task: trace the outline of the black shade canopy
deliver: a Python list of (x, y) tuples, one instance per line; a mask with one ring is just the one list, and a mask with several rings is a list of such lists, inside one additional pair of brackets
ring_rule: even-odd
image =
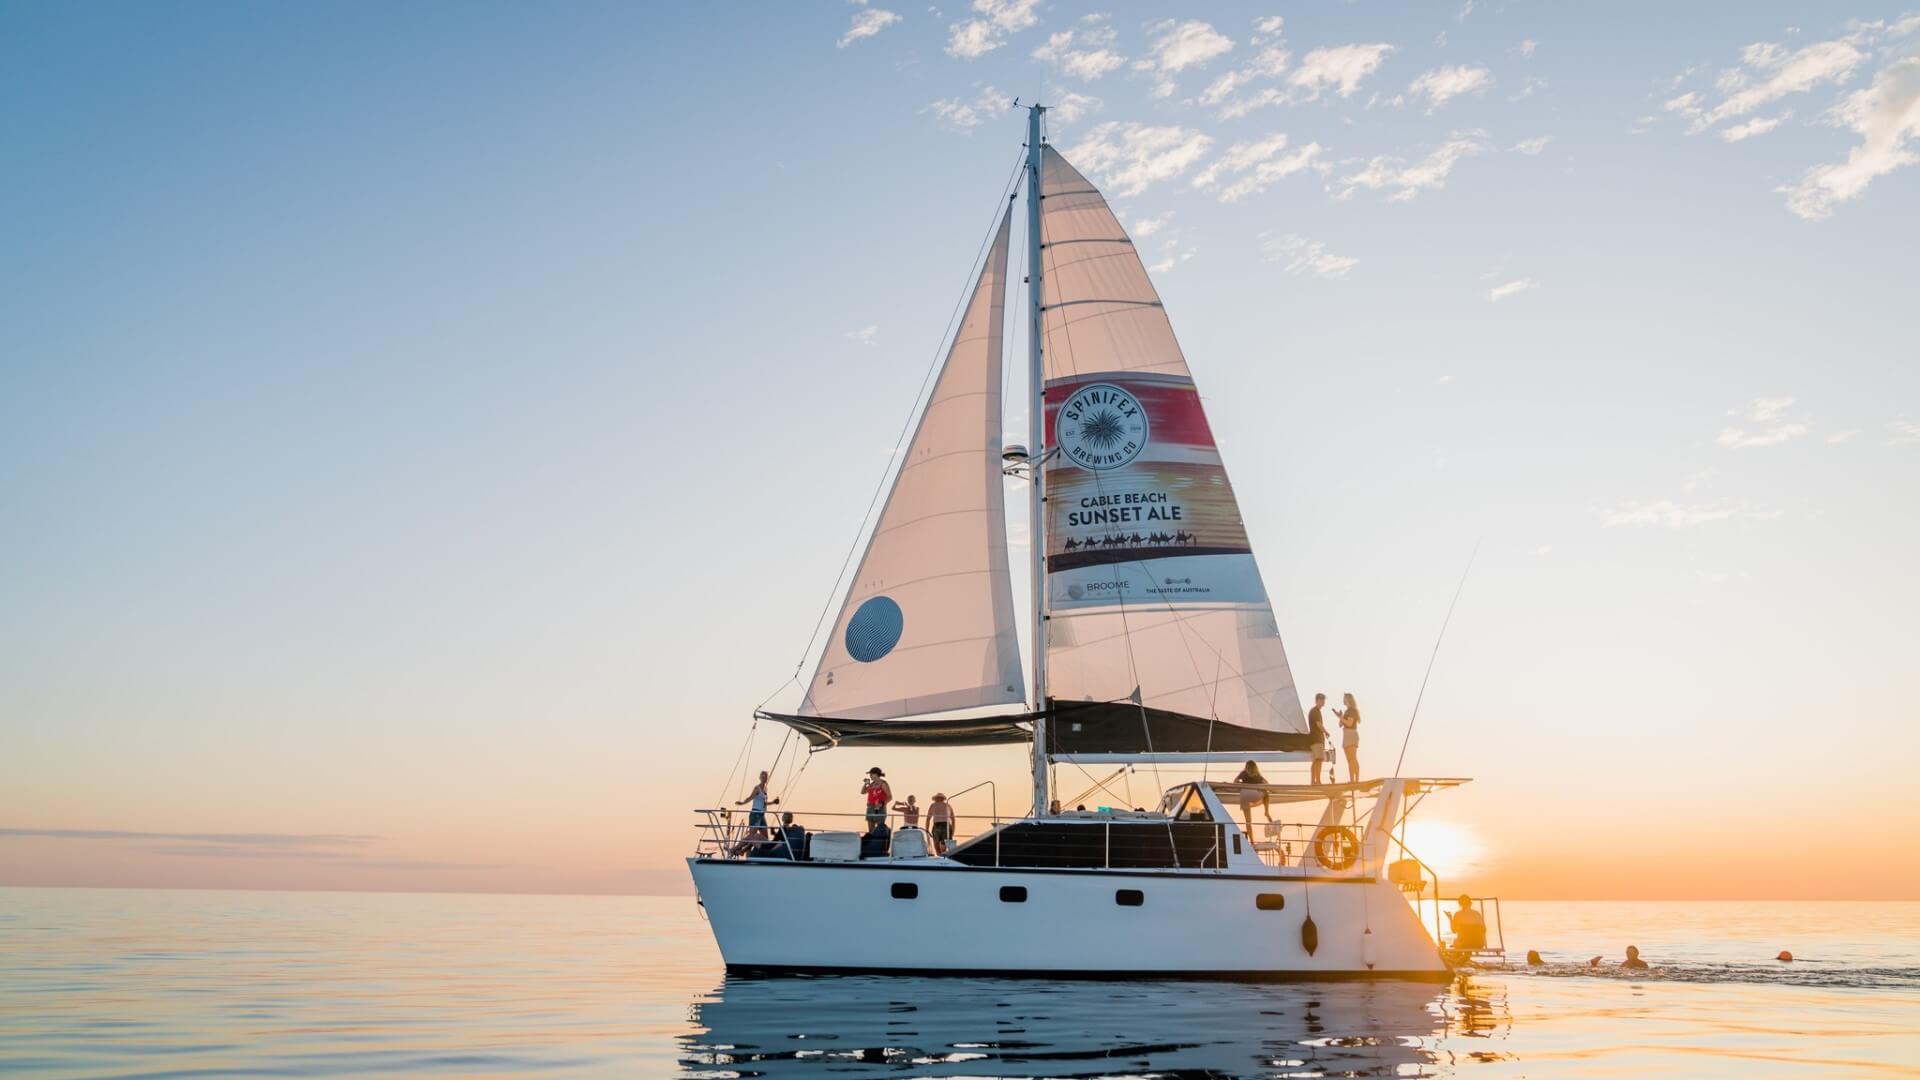
[(1036, 715), (1027, 713), (964, 719), (908, 720), (855, 720), (762, 712), (758, 716), (785, 724), (802, 734), (815, 751), (837, 746), (904, 747), (970, 746), (1031, 742), (1030, 726)]

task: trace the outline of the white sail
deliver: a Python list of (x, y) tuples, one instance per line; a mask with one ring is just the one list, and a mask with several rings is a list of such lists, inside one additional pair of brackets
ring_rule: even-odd
[(1024, 698), (1009, 576), (1002, 484), (1002, 339), (1010, 215), (1002, 220), (961, 323), (859, 565), (799, 711), (802, 715), (872, 720), (1015, 702)]
[[(1278, 629), (1238, 508), (1183, 354), (1137, 252), (1101, 194), (1051, 147), (1045, 148), (1041, 180), (1045, 394), (1047, 421), (1047, 692), (1064, 709), (1050, 731), (1049, 748), (1061, 752), (1140, 753), (1292, 748), (1306, 725)], [(1124, 710), (1084, 710), (1085, 723), (1074, 721), (1073, 703), (1121, 703)]]

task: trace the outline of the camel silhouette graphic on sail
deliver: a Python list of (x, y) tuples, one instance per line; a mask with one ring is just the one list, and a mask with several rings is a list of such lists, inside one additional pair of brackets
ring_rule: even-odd
[(1195, 546), (1200, 538), (1195, 534), (1182, 530), (1171, 534), (1156, 531), (1144, 536), (1139, 533), (1111, 535), (1083, 538), (1069, 537), (1060, 545), (1063, 552), (1131, 547)]

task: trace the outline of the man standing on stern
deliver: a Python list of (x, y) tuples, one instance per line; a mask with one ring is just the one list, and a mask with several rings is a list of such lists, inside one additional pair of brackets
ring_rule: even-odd
[(1322, 782), (1322, 769), (1326, 751), (1327, 731), (1324, 725), (1322, 710), (1326, 701), (1326, 694), (1317, 692), (1314, 699), (1314, 704), (1308, 715), (1310, 734), (1314, 740), (1311, 782), (1316, 785)]

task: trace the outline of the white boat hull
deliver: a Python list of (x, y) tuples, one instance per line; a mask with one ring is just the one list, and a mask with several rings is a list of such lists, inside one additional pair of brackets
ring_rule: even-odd
[[(1362, 876), (1313, 878), (1228, 871), (1077, 870), (971, 867), (940, 859), (824, 863), (692, 858), (688, 864), (724, 960), (730, 970), (929, 973), (1022, 976), (1136, 976), (1259, 979), (1366, 978), (1447, 979), (1449, 972), (1434, 942), (1395, 886)], [(1302, 926), (1310, 911), (1319, 936), (1311, 955), (1303, 945)], [(1115, 900), (1118, 890), (1139, 890), (1140, 906), (1123, 906)], [(1025, 887), (1025, 902), (1001, 900), (1004, 886)], [(1277, 911), (1257, 906), (1261, 893), (1285, 897)], [(895, 898), (894, 885), (912, 886), (913, 898)]]

